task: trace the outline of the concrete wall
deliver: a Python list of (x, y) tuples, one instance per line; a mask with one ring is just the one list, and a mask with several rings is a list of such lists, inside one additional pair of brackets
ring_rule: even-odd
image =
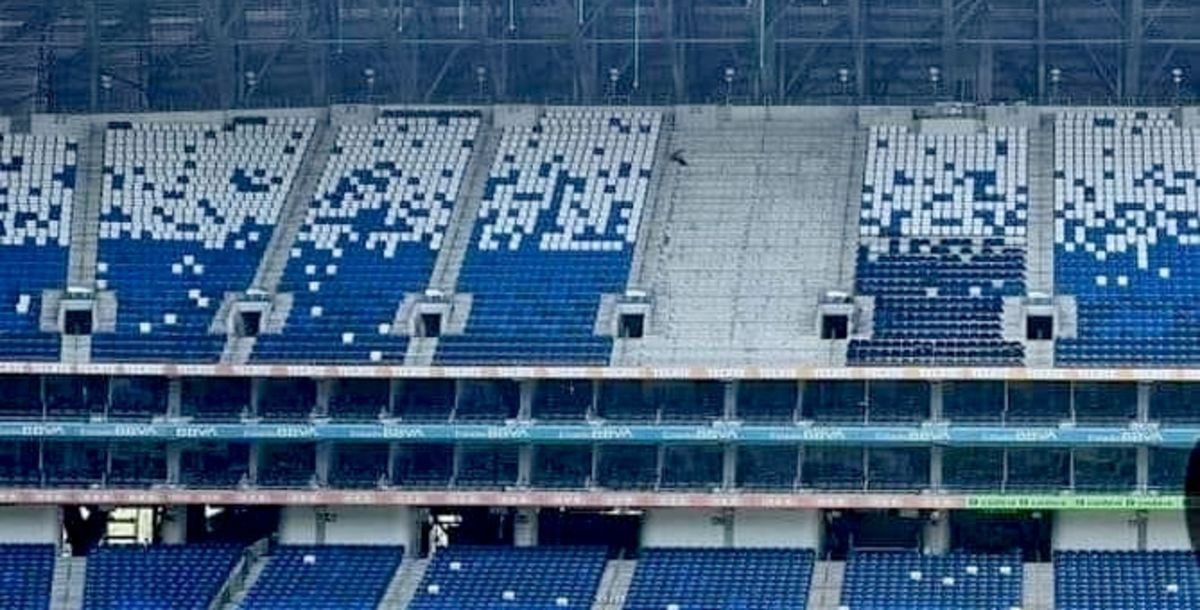
[[(417, 529), (412, 509), (405, 507), (329, 507), (324, 509), (311, 507), (285, 507), (281, 513), (279, 533), (280, 542), (284, 544), (358, 544), (403, 545), (412, 549), (416, 539)], [(321, 513), (328, 515), (323, 526), (319, 523)]]
[(1183, 513), (1172, 511), (1153, 511), (1148, 514), (1146, 545), (1147, 550), (1191, 550), (1185, 519)]
[(1123, 512), (1061, 511), (1056, 514), (1053, 529), (1053, 547), (1057, 550), (1135, 550), (1137, 546), (1137, 528), (1133, 514)]
[(673, 509), (651, 509), (646, 512), (643, 522), (641, 540), (643, 547), (704, 547), (717, 548), (729, 546), (748, 548), (818, 548), (822, 535), (820, 513), (814, 510), (755, 510), (731, 511), (728, 521), (720, 510)]
[(716, 510), (678, 509), (652, 509), (645, 512), (641, 535), (641, 545), (649, 547), (725, 547), (725, 528), (721, 518), (721, 512)]
[(734, 514), (734, 547), (785, 548), (819, 548), (822, 535), (821, 521), (819, 511), (813, 510), (773, 511), (758, 510), (754, 511), (739, 511)]
[(62, 525), (58, 507), (31, 507), (9, 506), (0, 508), (0, 543), (21, 543), (58, 544), (61, 540)]

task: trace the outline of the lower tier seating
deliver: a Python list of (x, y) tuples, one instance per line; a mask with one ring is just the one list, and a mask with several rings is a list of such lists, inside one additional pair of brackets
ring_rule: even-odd
[(431, 562), (409, 610), (551, 610), (563, 608), (587, 609), (592, 606), (606, 562), (605, 549), (593, 547), (451, 547), (438, 552)]
[(175, 545), (171, 546), (108, 546), (99, 548), (89, 556), (85, 585), (83, 610), (207, 610), (238, 560), (242, 550), (235, 545)]
[(375, 610), (399, 567), (404, 553), (403, 547), (387, 546), (297, 546), (281, 546), (269, 560), (259, 579), (250, 590), (241, 606), (241, 610)]
[(990, 555), (955, 553), (939, 556), (924, 555), (911, 551), (874, 551), (855, 553), (847, 563), (840, 606), (849, 610), (1008, 610), (1021, 606), (1023, 573), (1020, 554)]
[(1061, 610), (1180, 610), (1200, 608), (1200, 567), (1193, 553), (1186, 551), (1137, 552), (1133, 551), (1064, 551), (1055, 553), (1055, 609)]
[(21, 544), (0, 544), (0, 607), (9, 610), (48, 610), (55, 558), (55, 551), (53, 545)]
[(802, 609), (806, 607), (814, 562), (812, 550), (792, 549), (715, 549), (652, 548), (642, 551), (625, 604), (624, 610), (707, 610), (730, 608), (754, 610)]

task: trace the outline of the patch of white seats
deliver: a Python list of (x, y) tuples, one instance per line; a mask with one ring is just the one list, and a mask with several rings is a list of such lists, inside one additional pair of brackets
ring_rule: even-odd
[(5, 133), (0, 140), (0, 235), (0, 245), (7, 246), (33, 245), (40, 246), (53, 245), (68, 247), (70, 242), (70, 228), (74, 199), (74, 179), (70, 180), (71, 185), (64, 184), (62, 177), (68, 166), (77, 167), (77, 151), (68, 149), (68, 145), (76, 146), (76, 141), (61, 135), (48, 136)]
[[(1023, 244), (1027, 234), (1028, 184), (1027, 150), (1029, 137), (1025, 128), (992, 126), (979, 133), (912, 133), (905, 126), (875, 126), (870, 129), (869, 150), (866, 163), (860, 220), (860, 237), (868, 244), (878, 237), (931, 238), (1003, 239), (1009, 244)], [(994, 180), (982, 176), (994, 173)]]
[(1179, 127), (1166, 109), (1139, 111), (1084, 111), (1060, 113), (1056, 118), (1055, 179), (1055, 245), (1068, 253), (1087, 253), (1102, 267), (1111, 256), (1128, 256), (1134, 264), (1111, 267), (1119, 276), (1095, 275), (1096, 286), (1127, 286), (1137, 272), (1161, 280), (1170, 279), (1172, 270), (1166, 263), (1175, 247), (1200, 246), (1200, 182), (1196, 181), (1200, 166), (1200, 129)]
[[(228, 131), (222, 123), (176, 123), (136, 122), (131, 129), (108, 129), (105, 140), (105, 166), (113, 166), (113, 174), (125, 177), (122, 188), (114, 188), (112, 175), (104, 177), (102, 218), (116, 209), (129, 217), (123, 221), (102, 221), (99, 233), (102, 239), (128, 238), (202, 243), (205, 249), (246, 248), (245, 240), (256, 241), (265, 237), (252, 232), (228, 244), (230, 236), (239, 235), (246, 224), (275, 225), (290, 190), (315, 124), (312, 118), (272, 117), (264, 124), (240, 124)], [(249, 192), (232, 183), (231, 178), (238, 170), (245, 172), (252, 184), (267, 186), (261, 191)], [(179, 191), (179, 198), (164, 197), (164, 191)], [(294, 146), (295, 154), (283, 154), (287, 146)], [(301, 139), (292, 139), (293, 131), (302, 133)], [(180, 176), (186, 176), (187, 183), (180, 183)], [(255, 177), (255, 169), (265, 173)]]
[[(440, 125), (437, 117), (386, 117), (378, 119), (376, 125), (348, 125), (340, 128), (337, 139), (340, 153), (332, 155), (316, 189), (321, 194), (308, 211), (297, 240), (319, 250), (329, 251), (338, 259), (342, 248), (355, 244), (368, 250), (380, 250), (384, 258), (394, 258), (396, 250), (403, 244), (426, 242), (431, 250), (440, 250), (451, 216), (453, 203), (460, 189), (472, 149), (463, 145), (465, 140), (474, 140), (480, 121), (478, 116), (448, 118), (448, 124)], [(359, 226), (354, 222), (361, 212), (384, 210), (384, 226)], [(339, 197), (333, 195), (343, 180), (349, 181), (350, 191)], [(327, 270), (312, 268), (306, 275), (323, 275)], [(302, 258), (301, 249), (293, 248), (292, 258)], [(407, 131), (398, 131), (397, 125), (407, 125)], [(369, 174), (365, 179), (358, 172)]]
[[(538, 249), (544, 251), (619, 251), (636, 242), (663, 115), (651, 110), (549, 109), (534, 127), (506, 127), (490, 174), (493, 181), (516, 175), (515, 184), (499, 183), (492, 197), (485, 197), (478, 217), (492, 221), (482, 227), (478, 245), (480, 250), (519, 250), (527, 235), (536, 238)], [(559, 202), (552, 199), (555, 186), (562, 171), (582, 184), (568, 183)], [(539, 221), (547, 214), (553, 215), (553, 229), (537, 234)], [(622, 166), (629, 168), (622, 176)]]

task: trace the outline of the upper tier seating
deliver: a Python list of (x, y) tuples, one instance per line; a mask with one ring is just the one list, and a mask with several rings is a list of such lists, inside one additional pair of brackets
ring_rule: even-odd
[(858, 295), (874, 297), (873, 337), (869, 340), (853, 340), (848, 348), (848, 362), (860, 365), (1017, 365), (1023, 361), (1022, 344), (1002, 339), (1002, 297), (1023, 295), (1028, 206), (1027, 131), (1017, 128), (991, 127), (978, 134), (912, 134), (904, 127), (872, 127), (863, 186), (856, 282)]
[(242, 610), (375, 610), (400, 564), (403, 557), (403, 548), (392, 546), (349, 546), (283, 546), (277, 549), (241, 605)]
[(134, 546), (102, 546), (89, 556), (85, 581), (83, 610), (207, 610), (239, 559), (242, 550), (233, 545), (173, 545), (148, 547)]
[(1132, 551), (1064, 551), (1055, 553), (1055, 609), (1061, 610), (1193, 610), (1200, 607), (1200, 573), (1194, 553), (1187, 551), (1136, 552)]
[(1056, 341), (1056, 364), (1068, 366), (1111, 366), (1128, 365), (1183, 366), (1200, 362), (1200, 227), (1200, 128), (1179, 128), (1167, 110), (1157, 111), (1071, 112), (1057, 116), (1055, 152), (1055, 282), (1058, 295), (1074, 295), (1077, 301), (1077, 338)]
[(26, 361), (58, 361), (60, 340), (58, 334), (39, 332), (42, 290), (62, 289), (66, 282), (69, 239), (77, 166), (77, 141), (58, 136), (36, 136), (0, 133), (0, 262), (0, 340), (3, 344), (0, 359)]
[(506, 128), (483, 195), (482, 205), (456, 291), (474, 295), (464, 335), (441, 337), (436, 361), (445, 364), (607, 364), (611, 350), (611, 338), (594, 334), (602, 293), (623, 293), (650, 182), (661, 121), (660, 113), (647, 111), (552, 109), (531, 127)]
[(279, 291), (295, 295), (292, 311), (282, 334), (260, 336), (254, 350), (254, 360), (340, 362), (404, 361), (408, 338), (393, 333), (392, 323), (406, 294), (423, 290), (427, 285), (470, 159), (481, 117), (478, 111), (416, 111), (386, 110), (374, 125), (352, 125), (339, 128), (337, 143), (293, 248)]
[(52, 545), (26, 544), (2, 544), (0, 548), (0, 608), (7, 610), (49, 610), (55, 558), (55, 550)]
[(1020, 607), (1022, 598), (1023, 572), (1021, 557), (1017, 553), (1006, 555), (983, 555), (963, 553), (952, 553), (942, 556), (922, 555), (912, 551), (870, 551), (855, 553), (847, 564), (840, 605), (848, 610), (961, 610), (967, 608), (974, 610), (1009, 610)]
[(93, 336), (93, 358), (106, 361), (173, 361), (216, 362), (225, 342), (224, 334), (209, 334), (210, 325), (227, 292), (245, 290), (252, 280), (293, 183), (315, 124), (311, 119), (240, 117), (226, 123), (110, 123), (105, 140), (103, 198), (97, 268), (97, 288), (115, 290), (118, 301), (116, 331)]
[(784, 608), (802, 610), (807, 606), (808, 594), (815, 557), (811, 550), (789, 549), (688, 549), (648, 548), (642, 551), (624, 606), (625, 610), (705, 610), (732, 608), (743, 610), (776, 610)]
[(522, 610), (587, 609), (592, 606), (606, 562), (604, 549), (588, 547), (449, 547), (438, 552), (433, 558), (409, 610), (492, 610), (503, 609)]

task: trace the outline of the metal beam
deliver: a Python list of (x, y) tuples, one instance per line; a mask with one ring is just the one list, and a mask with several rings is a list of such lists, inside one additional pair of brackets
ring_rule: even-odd
[(1125, 59), (1121, 93), (1124, 98), (1132, 100), (1140, 97), (1142, 92), (1141, 81), (1141, 68), (1145, 26), (1145, 11), (1144, 0), (1127, 0), (1127, 12), (1125, 16), (1126, 35), (1128, 40), (1124, 53)]

